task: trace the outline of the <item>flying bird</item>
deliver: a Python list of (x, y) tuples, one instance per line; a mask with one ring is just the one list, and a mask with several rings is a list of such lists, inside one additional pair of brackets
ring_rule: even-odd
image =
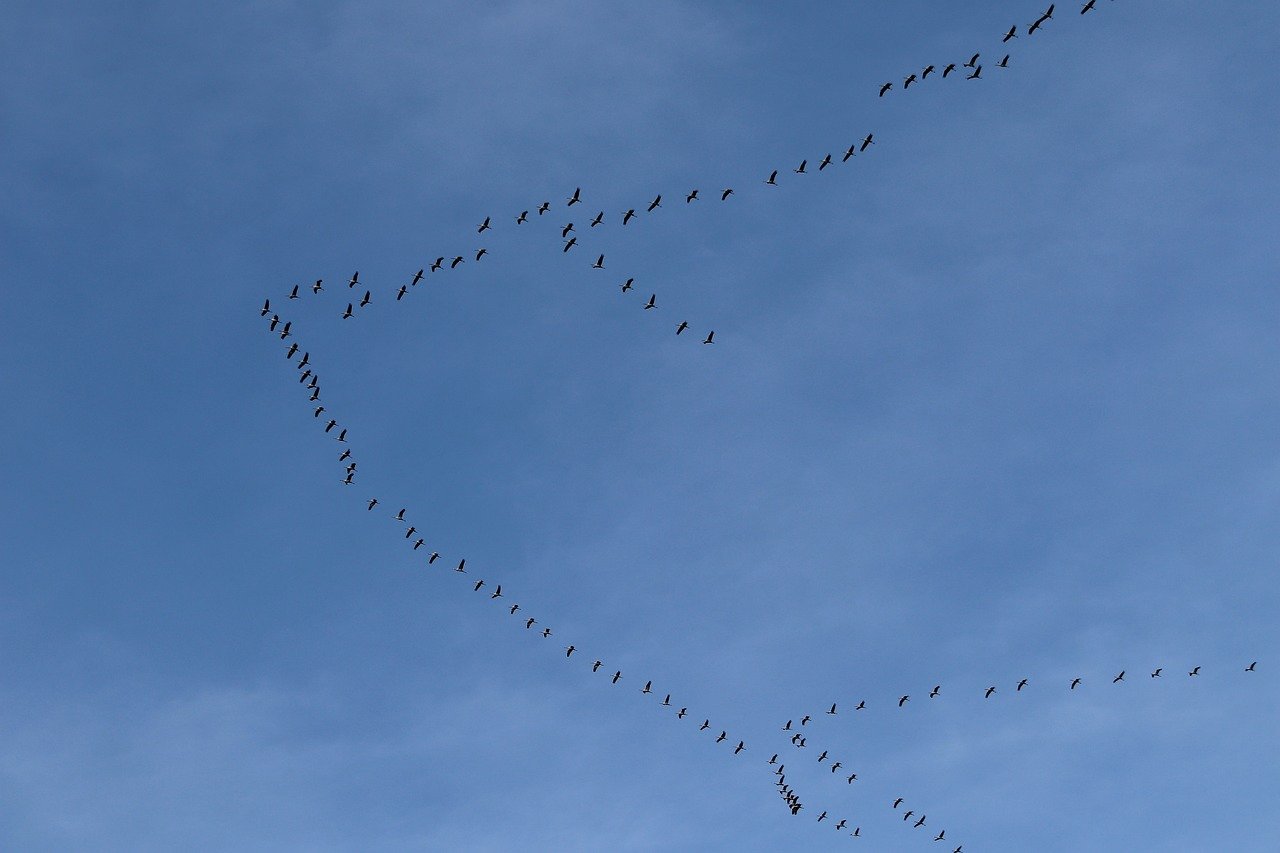
[(407, 292), (407, 287), (403, 285), (399, 288), (396, 296), (396, 300), (400, 301)]
[(926, 816), (922, 814), (918, 821), (915, 822), (914, 827), (918, 828), (924, 825), (925, 823)]
[(516, 221), (516, 225), (523, 224), (527, 221), (528, 212), (529, 211), (525, 210), (517, 217)]
[(416, 540), (413, 546), (413, 550), (418, 550), (424, 543), (424, 538), (420, 538)]
[(424, 277), (425, 269), (420, 268), (415, 274), (411, 282), (410, 281), (410, 286), (415, 286)]
[(574, 223), (568, 222), (562, 229), (562, 239), (567, 238), (569, 232), (574, 231)]
[(443, 256), (440, 256), (431, 264), (429, 269), (433, 272), (442, 269), (443, 264), (445, 259)]
[(966, 77), (966, 79), (971, 80), (976, 79), (980, 79), (981, 72), (983, 66), (979, 65), (974, 70), (971, 74)]
[(944, 79), (957, 67), (955, 63), (950, 63), (943, 69), (942, 76)]
[(276, 328), (280, 321), (279, 315), (273, 315), (269, 325), (269, 331), (274, 332)]
[(912, 82), (914, 82), (918, 79), (917, 74), (913, 73), (906, 77), (903, 84), (903, 89), (906, 90)]
[(934, 842), (936, 842), (944, 840), (945, 834), (945, 828), (934, 838)]
[(291, 360), (293, 356), (299, 348), (297, 343), (295, 342), (291, 344), (291, 345), (286, 355), (287, 360)]
[(710, 344), (714, 343), (713, 339), (714, 333), (714, 329), (708, 333), (708, 335), (702, 343), (705, 344)]
[(545, 638), (549, 638), (552, 633), (551, 629), (544, 627), (541, 637)]
[(549, 202), (544, 201), (537, 209), (537, 214), (542, 215), (549, 210), (550, 206)]
[(604, 254), (600, 254), (597, 259), (592, 266), (593, 269), (604, 269), (604, 261), (605, 257)]
[(464, 262), (463, 256), (456, 256), (450, 264), (450, 269), (456, 268), (456, 266)]
[(325, 425), (324, 432), (326, 433), (330, 432), (333, 427), (337, 425), (336, 419), (332, 419)]
[(991, 686), (985, 691), (984, 698), (988, 698), (996, 692), (996, 686)]
[(655, 307), (656, 294), (651, 294), (651, 296), (646, 304), (643, 306), (645, 310), (651, 309)]
[(280, 334), (280, 337), (282, 340), (290, 336), (291, 332), (291, 321), (286, 321), (284, 326)]
[(490, 597), (492, 599), (502, 597), (501, 585), (499, 583), (495, 588)]
[(805, 174), (806, 172), (807, 158), (801, 162), (797, 168), (793, 169), (793, 172), (800, 174)]
[(824, 761), (828, 756), (828, 751), (824, 750), (817, 758), (817, 761), (820, 763)]
[(623, 220), (622, 224), (625, 226), (635, 215), (635, 209), (628, 209), (623, 215)]
[(1083, 15), (1090, 11), (1094, 8), (1096, 0), (1088, 0), (1084, 5), (1081, 10), (1080, 14)]
[(715, 743), (723, 742), (727, 737), (727, 732), (723, 730), (717, 738), (716, 737)]
[(622, 676), (620, 671), (616, 671), (612, 679), (611, 684), (615, 684), (619, 681)]
[(1246, 667), (1244, 671), (1248, 672), (1252, 672), (1256, 671), (1256, 660)]
[(892, 803), (892, 808), (896, 809), (903, 801), (904, 798), (899, 797)]
[(1122, 670), (1118, 675), (1113, 678), (1113, 684), (1117, 683), (1123, 680), (1125, 673), (1126, 672)]
[(484, 585), (485, 581), (482, 579), (478, 580), (474, 586), (473, 591), (477, 591)]
[(925, 67), (922, 72), (920, 78), (922, 81), (927, 78), (929, 74), (935, 72), (935, 66), (931, 64)]
[(1006, 54), (997, 64), (997, 67), (1007, 68), (1010, 55)]
[(651, 691), (651, 681), (647, 681), (645, 685), (641, 690), (642, 694), (649, 694)]
[(465, 558), (463, 558), (455, 569), (456, 572), (465, 573)]
[(823, 170), (826, 166), (831, 165), (832, 161), (832, 156), (829, 152), (822, 160), (819, 165), (819, 171)]
[(486, 230), (490, 230), (490, 217), (486, 217), (484, 221), (479, 225), (477, 229), (478, 233), (482, 233)]
[(862, 142), (860, 147), (860, 151), (865, 152), (868, 147), (874, 143), (873, 138), (873, 134), (869, 133)]
[(855, 710), (864, 710), (866, 706), (865, 704), (865, 700), (859, 702), (859, 703), (855, 708)]
[(686, 197), (686, 204), (698, 199), (698, 189), (693, 189)]
[(479, 261), (481, 257), (487, 254), (487, 249), (482, 247), (477, 252), (475, 256), (475, 260)]
[(566, 658), (571, 657), (572, 653), (576, 650), (576, 646), (570, 645), (566, 649)]
[(261, 310), (260, 316), (266, 316), (270, 311), (270, 303), (269, 299), (266, 299), (263, 306)]
[(430, 556), (429, 554), (428, 563), (429, 565), (434, 563), (441, 555), (437, 552), (433, 552)]
[(727, 188), (722, 191), (721, 198), (722, 202), (726, 200), (734, 192), (732, 188)]
[(735, 748), (733, 754), (738, 754), (745, 749), (744, 742), (740, 740), (738, 744)]
[(656, 208), (660, 206), (662, 196), (659, 193), (652, 202), (648, 205), (647, 212), (652, 212)]
[(1162, 668), (1156, 668), (1151, 674), (1150, 672), (1150, 677), (1153, 678), (1161, 677)]
[(371, 291), (367, 290), (366, 291), (359, 303), (359, 307), (364, 307), (371, 303)]
[(1024, 678), (1018, 682), (1015, 692), (1019, 692), (1028, 684), (1028, 679)]
[(1017, 37), (1016, 32), (1017, 26), (1015, 23), (1009, 30), (1002, 39), (1002, 43), (1006, 43), (1010, 40)]
[(525, 626), (526, 630), (530, 629), (536, 622), (536, 618), (531, 617), (526, 620), (526, 624)]
[(688, 322), (683, 321), (676, 327), (676, 335), (680, 335), (688, 326)]
[(837, 703), (833, 703), (831, 707), (826, 713), (829, 715), (837, 715)]
[(981, 53), (975, 53), (970, 59), (970, 60), (965, 63), (963, 67), (972, 68), (977, 67), (977, 61)]
[(902, 707), (909, 700), (910, 696), (908, 695), (903, 695), (898, 702), (898, 707)]
[(1082, 678), (1077, 677), (1072, 680), (1069, 688), (1073, 690), (1082, 682)]
[(881, 87), (879, 91), (879, 97), (883, 97), (892, 87), (892, 82), (885, 82)]
[(805, 715), (801, 720), (801, 726), (807, 725), (811, 721), (811, 717), (809, 715)]
[(572, 205), (580, 202), (580, 186), (579, 188), (575, 188), (575, 192), (567, 200), (567, 206), (572, 206)]
[(571, 237), (566, 243), (562, 251), (567, 253), (577, 242), (575, 237)]
[(339, 442), (346, 442), (347, 429), (343, 428), (335, 439)]
[(590, 223), (590, 227), (594, 227), (593, 228), (602, 223), (603, 219), (603, 211), (600, 211), (593, 219)]
[(851, 157), (855, 156), (856, 152), (857, 145), (855, 143), (848, 148), (842, 157), (842, 162), (846, 162)]
[(929, 698), (935, 698), (939, 695), (940, 691), (940, 685), (936, 685), (929, 694)]
[(1201, 667), (1197, 665), (1189, 672), (1189, 676), (1195, 676), (1199, 675)]
[(317, 294), (323, 290), (322, 279), (317, 279), (312, 286), (313, 294)]
[(624, 293), (632, 289), (634, 278), (629, 278), (621, 285), (621, 289), (623, 293)]
[(770, 175), (765, 181), (765, 184), (777, 186), (776, 179), (779, 170), (774, 170)]
[(378, 503), (378, 499), (372, 498), (368, 501), (367, 508), (370, 512)]
[(349, 288), (353, 288), (359, 283), (358, 278), (359, 272), (355, 271), (352, 276), (348, 283)]
[(295, 284), (287, 298), (292, 299), (296, 299), (300, 297), (298, 297), (299, 285)]

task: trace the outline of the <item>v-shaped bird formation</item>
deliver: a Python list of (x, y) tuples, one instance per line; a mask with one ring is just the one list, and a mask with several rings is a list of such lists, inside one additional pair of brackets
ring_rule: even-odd
[[(402, 541), (407, 555), (421, 568), (451, 579), (461, 593), (488, 602), (496, 619), (503, 619), (605, 689), (645, 702), (722, 751), (727, 759), (756, 761), (769, 768), (782, 803), (793, 816), (807, 810), (789, 778), (779, 754), (761, 746), (764, 737), (746, 737), (665, 690), (660, 679), (610, 666), (606, 655), (587, 652), (576, 640), (560, 635), (550, 619), (517, 600), (511, 587), (458, 555), (446, 557), (435, 546), (435, 533), (426, 519), (419, 518), (400, 502), (371, 496), (356, 499), (366, 513), (378, 513), (388, 534)], [(335, 289), (347, 295), (337, 316), (345, 321), (361, 317), (373, 306), (400, 303), (419, 287), (451, 271), (479, 268), (500, 228), (543, 228), (554, 232), (561, 259), (585, 258), (584, 269), (611, 275), (622, 297), (637, 289), (643, 311), (660, 311), (657, 290), (639, 283), (640, 276), (616, 274), (606, 251), (583, 245), (612, 225), (614, 235), (629, 233), (638, 223), (665, 210), (663, 192), (634, 205), (592, 209), (582, 187), (575, 187), (561, 203), (571, 220), (549, 216), (554, 207), (548, 199), (504, 216), (485, 215), (476, 225), (476, 236), (486, 242), (462, 252), (440, 254), (398, 282), (366, 282), (357, 271)], [(797, 756), (812, 755), (832, 784), (839, 784), (846, 799), (856, 793), (859, 774), (846, 759), (808, 745), (810, 726), (816, 719), (851, 718), (878, 711), (906, 713), (919, 702), (944, 702), (953, 691), (964, 690), (992, 702), (1013, 701), (1028, 691), (1054, 689), (1068, 692), (1087, 689), (1097, 680), (1115, 686), (1126, 682), (1127, 669), (1105, 678), (1081, 674), (1064, 685), (1031, 675), (1012, 682), (953, 687), (935, 683), (929, 691), (887, 692), (880, 698), (836, 701), (822, 711), (787, 720), (780, 730)], [(284, 318), (268, 297), (259, 310), (269, 332), (288, 342), (285, 352), (317, 425), (317, 433), (335, 441), (342, 485), (354, 486), (360, 470), (352, 448), (351, 426), (329, 410), (322, 398), (317, 365), (296, 338), (292, 320)], [(745, 191), (772, 193), (784, 182), (826, 172), (867, 153), (878, 140), (868, 132), (835, 149), (733, 186), (697, 187), (666, 197), (666, 205), (691, 210), (726, 204)], [(984, 80), (981, 51), (962, 61), (936, 62), (878, 86), (878, 99), (946, 79)], [(924, 829), (933, 843), (955, 843), (936, 819), (899, 796), (886, 811), (902, 817), (895, 822), (915, 830)], [(1050, 28), (1056, 8), (1052, 4), (1022, 29), (1015, 23), (999, 38), (1002, 47)], [(816, 819), (855, 839), (865, 836), (861, 824), (830, 809), (807, 809)], [(328, 292), (323, 278), (308, 284), (294, 284), (283, 299), (287, 302)], [(1173, 676), (1199, 678), (1200, 665), (1175, 671), (1156, 666), (1145, 680), (1155, 683)], [(688, 336), (706, 345), (716, 343), (716, 331), (706, 328)], [(686, 319), (673, 319), (668, 328), (681, 337), (693, 327)], [(1257, 661), (1235, 667), (1244, 674), (1257, 672)], [(990, 65), (1002, 69), (1010, 68), (1010, 53)], [(1093, 12), (1096, 0), (1087, 0), (1079, 14)], [(964, 853), (964, 844), (957, 844), (952, 853)]]

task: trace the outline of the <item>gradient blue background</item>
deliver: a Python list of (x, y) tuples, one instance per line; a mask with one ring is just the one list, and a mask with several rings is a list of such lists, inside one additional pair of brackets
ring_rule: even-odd
[[(1276, 553), (1280, 550), (1280, 304), (1275, 246), (1280, 201), (1274, 3), (1102, 2), (1088, 18), (1063, 3), (1045, 33), (1017, 41), (1009, 70), (990, 67), (1004, 30), (1039, 13), (1034, 3), (529, 3), (5, 3), (0, 42), (0, 387), (5, 460), (0, 498), (0, 848), (8, 850), (920, 850), (940, 827), (967, 851), (1274, 851), (1280, 826)], [(331, 291), (286, 306), (322, 377), (325, 403), (350, 427), (362, 470), (350, 490), (257, 306), (323, 275)], [(362, 511), (375, 493), (557, 632), (543, 642), (447, 569), (427, 575), (386, 513)], [(662, 191), (664, 209), (563, 257), (549, 223), (517, 233), (510, 216), (550, 198), (556, 224), (642, 204)], [(861, 775), (850, 787), (786, 746), (782, 720), (864, 698), (871, 709), (815, 721), (813, 737)], [(644, 679), (749, 742), (737, 759), (637, 691)], [(983, 50), (984, 81), (938, 80), (877, 100), (878, 84)], [(392, 303), (393, 288), (435, 256), (483, 246), (491, 255)], [(786, 815), (761, 762), (782, 749), (807, 810)], [(848, 164), (798, 178), (790, 169), (872, 132), (879, 144)], [(337, 320), (353, 269), (381, 291), (358, 321)], [(886, 804), (899, 794), (929, 815), (930, 835), (904, 828)], [(822, 808), (863, 827), (859, 841), (812, 820)], [(680, 319), (717, 333), (713, 348), (670, 334)], [(627, 677), (612, 689), (585, 668), (597, 654)], [(585, 203), (568, 218), (562, 200), (579, 184)]]

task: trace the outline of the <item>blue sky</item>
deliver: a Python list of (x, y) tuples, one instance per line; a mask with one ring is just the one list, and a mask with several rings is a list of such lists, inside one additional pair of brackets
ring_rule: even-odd
[[(992, 68), (1005, 29), (1035, 20), (1037, 3), (753, 4), (658, 2), (629, 7), (552, 2), (246, 4), (8, 3), (0, 43), (0, 200), (5, 479), (0, 495), (0, 848), (18, 850), (918, 850), (941, 828), (967, 851), (1274, 850), (1280, 822), (1275, 554), (1280, 550), (1280, 346), (1275, 335), (1278, 97), (1270, 82), (1280, 11), (1266, 5), (1102, 0), (1088, 17), (1062, 3), (1044, 32), (1013, 42), (1009, 69)], [(323, 403), (350, 429), (360, 471), (349, 489), (282, 348), (256, 313), (265, 296), (285, 309), (322, 379)], [(905, 74), (983, 51), (983, 80), (933, 79), (900, 92)], [(447, 560), (427, 569), (390, 515), (401, 506)], [(763, 760), (779, 751), (806, 810), (786, 814)], [(842, 713), (813, 721), (808, 749), (791, 749), (780, 724), (834, 703)], [(395, 303), (395, 288), (440, 254), (469, 256)], [(339, 320), (355, 269), (376, 300), (355, 319)], [(703, 717), (747, 742), (737, 758), (695, 728)], [(877, 143), (848, 164), (812, 169), (872, 131)], [(849, 786), (814, 761), (817, 745), (860, 774)], [(504, 610), (508, 600), (555, 630), (545, 641)], [(662, 192), (663, 208), (622, 228), (617, 216)], [(905, 828), (888, 804), (901, 795), (931, 830)], [(822, 809), (863, 829), (858, 840), (813, 820)], [(326, 293), (287, 303), (288, 288), (324, 277)], [(586, 237), (566, 255), (555, 232), (571, 218)], [(546, 198), (553, 212), (517, 230), (513, 216)], [(588, 669), (596, 656), (625, 675), (616, 688)], [(480, 577), (505, 588), (500, 602), (469, 588)], [(668, 691), (697, 721), (658, 707)]]

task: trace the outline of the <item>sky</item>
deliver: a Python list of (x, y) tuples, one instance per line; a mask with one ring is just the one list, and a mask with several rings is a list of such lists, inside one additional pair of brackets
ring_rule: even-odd
[[(1101, 0), (1086, 17), (1068, 3), (1031, 39), (1038, 2), (784, 4), (658, 1), (622, 6), (565, 0), (180, 4), (9, 1), (0, 38), (0, 388), (5, 462), (0, 508), (0, 850), (891, 851), (1274, 851), (1280, 828), (1280, 655), (1273, 616), (1280, 601), (1280, 345), (1277, 341), (1280, 97), (1271, 80), (1280, 8), (1265, 4)], [(281, 341), (258, 311), (268, 297), (309, 357), (360, 466), (351, 487)], [(980, 50), (983, 76), (901, 84), (926, 65), (962, 62)], [(775, 752), (805, 809), (789, 815), (765, 761)], [(418, 268), (461, 253), (467, 260), (394, 297)], [(414, 553), (393, 514), (401, 506), (428, 546)], [(808, 713), (805, 750), (780, 728)], [(367, 286), (374, 301), (347, 321), (340, 313)], [(558, 230), (572, 220), (582, 244), (565, 253)], [(871, 132), (875, 143), (843, 164), (842, 151)]]

